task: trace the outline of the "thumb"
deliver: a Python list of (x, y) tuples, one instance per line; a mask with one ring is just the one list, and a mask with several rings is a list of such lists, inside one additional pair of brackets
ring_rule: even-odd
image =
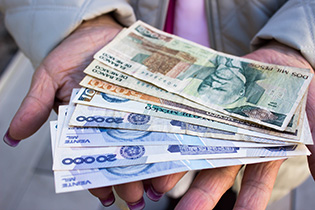
[(309, 155), (308, 158), (308, 162), (310, 171), (313, 178), (315, 181), (315, 154), (314, 156), (315, 150), (315, 146), (313, 145), (309, 145), (307, 146), (311, 153), (310, 157)]
[[(315, 146), (314, 144), (312, 145), (307, 145), (307, 147), (310, 151), (311, 153), (312, 154), (307, 157), (308, 159), (308, 163), (311, 174), (314, 180), (315, 180)], [(314, 141), (315, 138), (315, 126), (314, 124), (310, 124), (312, 132), (312, 137)]]
[[(313, 78), (309, 87), (309, 89), (307, 101), (307, 105), (306, 110), (312, 135), (313, 140), (314, 142), (315, 136), (315, 78)], [(309, 168), (314, 180), (315, 180), (315, 146), (314, 144), (312, 145), (307, 145), (308, 149), (310, 150), (311, 154), (312, 155), (308, 156), (308, 160)]]
[(48, 118), (54, 103), (55, 95), (58, 86), (54, 82), (52, 78), (44, 68), (39, 67), (35, 73), (34, 73), (30, 89), (12, 120), (10, 126), (8, 130), (3, 138), (4, 142), (13, 147), (17, 146), (20, 140), (24, 139), (30, 136), (36, 132), (44, 123)]

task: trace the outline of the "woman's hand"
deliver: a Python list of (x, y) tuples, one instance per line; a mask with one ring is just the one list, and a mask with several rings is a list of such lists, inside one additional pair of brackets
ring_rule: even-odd
[[(188, 191), (180, 201), (176, 209), (213, 209), (221, 197), (233, 184), (236, 176), (241, 166), (232, 166), (216, 169), (202, 170), (196, 178)], [(283, 160), (253, 164), (246, 166), (240, 192), (237, 199), (234, 209), (265, 209), (268, 203), (278, 171), (283, 161)], [(271, 42), (259, 49), (243, 57), (267, 63), (289, 66), (304, 68), (307, 68), (314, 72), (310, 65), (302, 56), (299, 52), (295, 50), (274, 41)], [(313, 77), (309, 90), (307, 104), (307, 112), (314, 140), (315, 134), (315, 80)], [(313, 177), (315, 177), (315, 156), (313, 155), (309, 157), (309, 164)], [(315, 152), (315, 146), (308, 146), (311, 151)]]
[(101, 48), (114, 38), (122, 28), (110, 15), (104, 15), (89, 21), (84, 22), (71, 34), (54, 49), (43, 61), (34, 73), (30, 89), (12, 120), (9, 128), (4, 137), (4, 141), (11, 146), (16, 146), (22, 140), (32, 135), (42, 126), (49, 116), (52, 109), (57, 110), (59, 105), (68, 104), (71, 93), (73, 88), (79, 87), (79, 82), (84, 76), (83, 71), (87, 65), (91, 62), (94, 54)]

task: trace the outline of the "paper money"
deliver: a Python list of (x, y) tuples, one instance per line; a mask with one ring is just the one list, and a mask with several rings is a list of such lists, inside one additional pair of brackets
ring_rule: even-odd
[[(55, 187), (56, 193), (69, 192), (98, 187), (109, 186), (150, 178), (184, 171), (191, 170), (197, 170), (206, 169), (225, 166), (247, 164), (283, 159), (275, 156), (271, 158), (262, 158), (228, 159), (198, 160), (171, 161), (144, 165), (139, 165), (123, 167), (100, 168), (96, 169), (75, 170), (63, 171), (54, 171)], [(58, 138), (56, 122), (51, 122), (51, 133), (52, 147), (53, 151), (56, 145), (56, 138)], [(53, 152), (53, 158), (55, 161), (55, 153)]]
[[(164, 138), (164, 141), (180, 138), (174, 136), (183, 136), (179, 139), (188, 139), (187, 143), (181, 142), (185, 144), (198, 142), (202, 142), (204, 141), (210, 144), (211, 140), (217, 140), (222, 141), (222, 139), (226, 140), (233, 140), (253, 142), (262, 142), (281, 145), (288, 144), (284, 142), (260, 138), (229, 132), (219, 130), (197, 125), (194, 125), (179, 121), (153, 117), (151, 116), (132, 113), (128, 113), (106, 109), (102, 109), (103, 115), (86, 115), (76, 110), (72, 115), (69, 125), (73, 125), (76, 127), (64, 127), (62, 140), (69, 143), (72, 142), (80, 142), (80, 139), (94, 139), (96, 135), (92, 135), (95, 134), (100, 133), (106, 129), (96, 129), (99, 128), (111, 128), (126, 129), (144, 131), (149, 133), (150, 132), (168, 133), (167, 135), (172, 139)], [(188, 134), (186, 135), (174, 135), (176, 134)], [(189, 138), (182, 138), (189, 135)], [(202, 140), (198, 137), (203, 137), (203, 140)], [(170, 136), (176, 137), (174, 139)], [(90, 144), (91, 140), (87, 142)], [(92, 129), (87, 129), (89, 127)]]
[[(234, 118), (215, 111), (174, 94), (172, 94), (149, 84), (128, 76), (124, 74), (125, 78), (121, 84), (117, 78), (121, 77), (121, 73), (116, 70), (115, 76), (101, 78), (112, 83), (108, 83), (103, 81), (89, 76), (86, 76), (80, 83), (81, 86), (101, 92), (129, 99), (151, 104), (178, 111), (185, 112), (223, 123), (258, 132), (285, 138), (299, 139), (302, 127), (303, 127), (303, 119), (305, 115), (306, 97), (303, 98), (301, 103), (288, 126), (285, 130), (287, 132), (282, 132), (243, 120)], [(104, 66), (98, 68), (106, 68), (105, 65), (97, 61), (93, 61), (87, 69), (94, 68), (93, 62), (97, 62), (96, 66), (100, 65)], [(152, 95), (143, 94), (140, 91), (145, 93), (149, 91), (150, 90)], [(124, 87), (117, 86), (115, 84), (123, 85)], [(172, 101), (164, 99), (169, 97)]]
[(57, 121), (50, 121), (50, 130), (51, 140), (52, 156), (54, 156), (55, 151), (55, 147), (57, 143), (59, 138), (57, 136)]
[[(294, 151), (294, 155), (308, 154), (300, 149), (296, 150), (296, 146), (289, 147), (264, 148), (241, 148), (230, 145), (225, 141), (217, 141), (210, 144), (213, 146), (189, 146), (187, 145), (183, 147), (178, 145), (164, 146), (128, 146), (116, 147), (94, 148), (55, 148), (56, 153), (54, 160), (54, 170), (63, 170), (80, 169), (106, 167), (129, 165), (133, 165), (143, 163), (148, 163), (173, 160), (182, 159), (216, 158), (233, 157), (240, 157), (244, 156), (249, 157), (260, 155), (264, 157), (268, 156), (289, 155)], [(62, 119), (61, 115), (67, 116), (69, 113), (65, 114), (68, 107), (70, 106), (59, 106), (59, 119)], [(133, 131), (129, 131), (126, 136), (125, 141), (131, 140), (132, 142)], [(118, 131), (118, 137), (121, 138), (125, 133)], [(250, 145), (258, 145), (256, 144), (243, 142), (243, 146)], [(218, 146), (224, 142), (228, 145), (226, 147)], [(59, 124), (67, 125), (67, 123), (60, 120)], [(286, 153), (286, 148), (290, 149), (289, 153)], [(242, 142), (233, 142), (237, 145)], [(90, 133), (89, 138), (94, 137)], [(160, 134), (159, 136), (164, 139)], [(116, 132), (117, 130), (112, 130)], [(187, 136), (188, 138), (192, 136)]]
[[(293, 144), (279, 141), (271, 141), (265, 140), (265, 143), (259, 143), (238, 141), (234, 141), (211, 138), (203, 138), (192, 135), (181, 135), (173, 133), (159, 132), (153, 132), (145, 130), (141, 132), (135, 131), (125, 131), (121, 129), (117, 130), (113, 129), (107, 129), (83, 127), (84, 128), (76, 127), (68, 127), (70, 117), (76, 117), (72, 112), (74, 107), (68, 106), (59, 106), (59, 112), (58, 119), (64, 119), (63, 127), (61, 127), (62, 133), (59, 140), (59, 147), (94, 147), (115, 146), (138, 145), (189, 145), (212, 146), (242, 147), (272, 147), (290, 145)], [(134, 133), (138, 138), (128, 139), (131, 136), (130, 133)], [(118, 135), (121, 138), (113, 138)], [(109, 135), (106, 133), (115, 133)]]
[[(300, 116), (304, 116), (301, 110), (306, 110), (301, 107), (306, 105), (306, 98), (297, 109), (292, 119), (285, 130), (286, 132), (279, 132), (257, 124), (225, 115), (207, 107), (166, 91), (128, 75), (124, 74), (109, 67), (96, 60), (95, 60), (83, 71), (92, 77), (86, 76), (80, 83), (81, 86), (117, 96), (152, 104), (175, 110), (189, 113), (220, 122), (259, 132), (290, 138), (298, 138), (299, 130), (303, 126), (298, 124)], [(103, 80), (99, 80), (93, 77), (97, 77)], [(293, 132), (293, 134), (287, 133), (288, 132)], [(115, 85), (117, 85), (123, 86), (121, 87)]]
[[(259, 145), (254, 143), (240, 142), (228, 143), (228, 141), (224, 141), (208, 139), (208, 144), (212, 146), (190, 145), (173, 145), (153, 146), (137, 145), (134, 140), (142, 142), (151, 142), (146, 140), (155, 135), (159, 140), (168, 141), (170, 136), (177, 136), (172, 139), (186, 139), (186, 143), (194, 142), (193, 139), (196, 139), (205, 144), (207, 143), (207, 139), (201, 139), (197, 137), (188, 135), (180, 135), (163, 133), (113, 129), (105, 129), (97, 133), (89, 133), (86, 135), (82, 134), (88, 129), (84, 129), (81, 134), (77, 132), (75, 136), (79, 143), (81, 138), (87, 140), (100, 138), (106, 141), (123, 141), (123, 146), (127, 144), (125, 142), (131, 142), (131, 146), (111, 147), (77, 148), (55, 148), (56, 153), (54, 160), (54, 170), (65, 170), (93, 168), (121, 166), (141, 164), (145, 164), (164, 161), (189, 159), (230, 158), (252, 157), (285, 156), (304, 155), (309, 154), (304, 145), (300, 145), (273, 147), (247, 148), (246, 145)], [(60, 115), (67, 116), (66, 109), (70, 106), (60, 106), (58, 119), (62, 119)], [(243, 144), (244, 147), (235, 147)], [(220, 146), (225, 143), (227, 146)], [(68, 125), (65, 120), (64, 125)], [(71, 135), (66, 135), (72, 139)]]
[(192, 145), (167, 145), (151, 146), (139, 145), (115, 147), (83, 148), (57, 148), (55, 152), (54, 164), (53, 169), (58, 170), (89, 169), (96, 168), (124, 166), (162, 162), (180, 160), (207, 159), (241, 158), (262, 157), (290, 157), (310, 154), (305, 145), (299, 145), (276, 147), (245, 148), (241, 147), (204, 146)]
[(174, 161), (157, 163), (122, 167), (121, 167), (90, 169), (81, 170), (59, 171), (54, 171), (55, 187), (56, 193), (68, 192), (101, 187), (112, 186), (125, 183), (148, 179), (165, 175), (177, 173), (192, 170), (199, 170), (215, 168), (227, 166), (239, 165), (264, 162), (283, 159), (283, 158), (274, 157), (272, 158), (254, 158), (232, 159), (195, 160)]
[(102, 93), (89, 89), (82, 89), (69, 105), (59, 107), (58, 122), (51, 122), (51, 133), (56, 192), (63, 192), (107, 186), (142, 180), (183, 171), (203, 169), (276, 160), (286, 157), (310, 154), (304, 144), (312, 144), (312, 139), (305, 111), (307, 88), (312, 76), (307, 70), (266, 64), (219, 53), (157, 30), (139, 21), (128, 29), (122, 31), (110, 44), (99, 51), (94, 57), (100, 61), (93, 61), (84, 72), (110, 83), (87, 77), (82, 81), (81, 85), (101, 91)]
[[(74, 111), (78, 113), (85, 116), (105, 116), (102, 109), (95, 108), (98, 107), (140, 114), (147, 115), (169, 119), (174, 120), (178, 120), (184, 122), (226, 131), (231, 132), (267, 139), (278, 140), (282, 141), (295, 142), (301, 142), (300, 139), (289, 139), (256, 132), (225, 124), (211, 120), (187, 113), (172, 110), (160, 107), (155, 105), (147, 104), (107, 94), (96, 94), (95, 95), (96, 91), (88, 89), (86, 90), (80, 90), (80, 91), (73, 101), (75, 103), (79, 103)], [(84, 104), (89, 106), (83, 106), (79, 104)], [(74, 118), (71, 122), (75, 122)]]
[(116, 38), (97, 53), (94, 58), (117, 70), (153, 84), (166, 90), (172, 92), (229, 115), (250, 121), (279, 130), (285, 130), (308, 87), (313, 75), (308, 70), (276, 65), (272, 65), (221, 53), (212, 50), (163, 32), (139, 21), (127, 29), (126, 33)]

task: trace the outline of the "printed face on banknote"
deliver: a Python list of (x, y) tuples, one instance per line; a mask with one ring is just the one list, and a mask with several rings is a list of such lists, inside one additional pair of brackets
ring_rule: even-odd
[[(237, 68), (233, 67), (228, 67), (224, 64), (220, 64), (215, 70), (215, 71), (205, 78), (199, 86), (197, 91), (202, 99), (210, 103), (219, 104), (230, 104), (238, 100), (244, 96), (245, 92), (245, 84), (239, 75), (241, 74)], [(219, 94), (222, 97), (218, 97)]]
[[(167, 34), (141, 22), (140, 22), (121, 34), (112, 42), (97, 53), (94, 58), (108, 66), (123, 73), (156, 86), (162, 89), (179, 95), (207, 107), (235, 117), (280, 130), (285, 130), (310, 83), (312, 76), (308, 70), (282, 66), (266, 64), (214, 51), (175, 36)], [(106, 77), (111, 77), (110, 71), (93, 70)], [(222, 58), (213, 63), (218, 57)]]

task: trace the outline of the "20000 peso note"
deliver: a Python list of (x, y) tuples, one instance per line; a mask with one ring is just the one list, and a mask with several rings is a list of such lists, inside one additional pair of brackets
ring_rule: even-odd
[(180, 172), (192, 170), (198, 170), (215, 168), (235, 165), (239, 165), (264, 162), (282, 159), (278, 157), (274, 157), (272, 158), (252, 158), (228, 159), (196, 160), (191, 160), (173, 161), (156, 163), (121, 167), (90, 169), (80, 170), (58, 171), (54, 171), (55, 189), (57, 193), (76, 191), (100, 187), (110, 186), (157, 177)]
[(138, 21), (102, 49), (95, 54), (94, 58), (118, 70), (171, 92), (175, 93), (228, 115), (254, 122), (275, 129), (282, 130), (286, 128), (309, 85), (313, 75), (309, 70), (263, 63), (218, 52), (183, 39), (160, 31), (142, 22)]
[[(263, 141), (267, 139), (277, 140), (291, 142), (301, 142), (301, 139), (289, 139), (280, 137), (257, 132), (222, 123), (218, 122), (202, 117), (191, 114), (184, 112), (176, 111), (169, 109), (150, 104), (143, 103), (103, 93), (99, 94), (95, 94), (95, 90), (85, 89), (86, 90), (81, 89), (79, 93), (72, 102), (79, 103), (75, 109), (76, 117), (80, 114), (84, 116), (104, 116), (104, 110), (96, 108), (97, 107), (116, 110), (121, 111), (153, 116), (163, 118), (180, 121), (188, 123), (230, 132), (242, 134), (250, 136), (259, 137), (256, 141)], [(71, 119), (71, 122), (75, 122), (75, 119)], [(80, 104), (89, 105), (87, 106), (83, 106)], [(258, 139), (263, 137), (264, 139)]]
[[(178, 111), (185, 112), (207, 118), (216, 121), (254, 131), (282, 137), (286, 138), (299, 139), (302, 127), (303, 127), (303, 119), (305, 114), (306, 97), (304, 96), (291, 121), (285, 131), (287, 132), (282, 132), (272, 129), (247, 121), (228, 116), (218, 112), (174, 94), (170, 93), (159, 88), (122, 73), (114, 70), (97, 61), (93, 61), (85, 70), (85, 73), (93, 76), (102, 75), (98, 77), (103, 80), (101, 80), (88, 76), (85, 77), (80, 83), (81, 86), (91, 89), (129, 99), (152, 104)], [(152, 94), (150, 96), (146, 93)]]
[[(152, 164), (121, 167), (104, 168), (81, 170), (59, 171), (54, 172), (56, 192), (58, 193), (74, 191), (99, 187), (108, 186), (141, 180), (174, 173), (190, 170), (199, 170), (203, 169), (245, 164), (256, 163), (275, 160), (283, 158), (272, 157), (274, 158), (262, 158), (228, 159), (200, 160), (193, 160), (177, 161), (157, 163)], [(58, 132), (54, 123), (52, 127), (52, 141), (55, 140), (54, 136), (59, 136), (54, 132)], [(53, 145), (57, 144), (52, 142)]]
[[(293, 143), (257, 137), (237, 134), (230, 132), (221, 132), (223, 137), (228, 139), (222, 139), (219, 134), (217, 138), (210, 138), (200, 137), (205, 131), (212, 135), (216, 133), (212, 129), (196, 125), (189, 126), (190, 124), (178, 121), (173, 125), (176, 128), (169, 128), (179, 132), (177, 125), (177, 123), (184, 127), (183, 129), (193, 130), (192, 133), (186, 132), (194, 135), (187, 135), (165, 132), (150, 131), (150, 129), (144, 130), (145, 127), (138, 128), (129, 131), (124, 129), (105, 129), (101, 127), (112, 127), (109, 126), (120, 122), (123, 120), (118, 116), (114, 117), (105, 115), (99, 115), (104, 111), (107, 113), (103, 108), (102, 111), (91, 113), (85, 116), (83, 112), (74, 112), (71, 119), (79, 119), (82, 124), (82, 120), (92, 122), (90, 123), (96, 127), (70, 127), (66, 125), (63, 129), (61, 138), (60, 139), (60, 147), (78, 147), (109, 146), (132, 145), (138, 144), (143, 145), (163, 145), (167, 144), (200, 145), (211, 146), (209, 145), (228, 146), (251, 147), (265, 147), (291, 145)], [(310, 134), (310, 129), (306, 118), (304, 123), (304, 127), (302, 130), (301, 141), (305, 144), (313, 144), (312, 138)], [(141, 119), (150, 117), (137, 114), (127, 115), (132, 118), (137, 116)], [(132, 141), (127, 139), (131, 136), (135, 136)], [(121, 135), (121, 138), (111, 138), (116, 135), (117, 136)], [(116, 133), (109, 135), (106, 133)], [(118, 125), (114, 125), (115, 128)], [(239, 141), (234, 141), (238, 139)]]
[[(193, 160), (175, 161), (156, 163), (140, 165), (121, 167), (104, 168), (80, 170), (58, 171), (54, 171), (55, 187), (56, 193), (67, 192), (88, 189), (97, 187), (108, 186), (141, 180), (174, 173), (191, 170), (197, 170), (220, 167), (235, 165), (249, 164), (282, 159), (278, 157), (274, 157), (270, 158), (266, 158), (224, 159), (202, 160)], [(57, 130), (56, 124), (52, 124), (51, 129), (52, 145), (56, 145)], [(55, 155), (53, 151), (53, 159)]]
[[(194, 134), (196, 135), (182, 135), (174, 133), (161, 132), (136, 129), (132, 130), (116, 129), (108, 129), (93, 127), (68, 127), (70, 116), (74, 116), (75, 119), (76, 113), (73, 113), (71, 106), (60, 106), (58, 117), (58, 119), (64, 119), (63, 127), (60, 127), (61, 136), (59, 136), (57, 140), (59, 147), (93, 147), (116, 146), (139, 145), (188, 145), (211, 146), (242, 147), (272, 147), (288, 145), (292, 145), (294, 143), (290, 143), (278, 141), (270, 141), (270, 144), (266, 139), (266, 143), (262, 143), (241, 141), (234, 141), (211, 138), (206, 138), (198, 137), (196, 134), (208, 131), (212, 132), (206, 128), (202, 129), (201, 126), (193, 126)], [(92, 124), (96, 121), (94, 120), (101, 121), (106, 125), (103, 127), (109, 127), (116, 124), (120, 118), (116, 114), (116, 117), (104, 116), (89, 116)], [(147, 118), (148, 116), (136, 114), (131, 117), (138, 116), (139, 118)], [(232, 139), (234, 135), (239, 136), (230, 132), (225, 132), (231, 135), (230, 139)], [(81, 114), (79, 118), (83, 117)], [(186, 123), (182, 122), (182, 125)]]
[[(273, 144), (284, 145), (288, 143), (266, 139), (260, 139), (256, 137), (230, 132), (220, 130), (202, 126), (190, 124), (182, 121), (168, 119), (133, 113), (124, 112), (107, 109), (102, 109), (103, 116), (95, 115), (90, 115), (86, 116), (82, 113), (75, 111), (71, 116), (70, 122), (68, 124), (72, 127), (64, 126), (62, 140), (70, 144), (76, 142), (80, 139), (91, 139), (93, 134), (96, 134), (106, 130), (101, 128), (108, 128), (113, 129), (113, 128), (143, 131), (148, 132), (162, 132), (167, 134), (170, 138), (169, 140), (177, 140), (181, 139), (181, 143), (188, 144), (192, 144), (204, 142), (208, 144), (213, 140), (217, 140), (224, 142), (222, 139), (227, 140), (235, 140), (253, 142), (263, 142)], [(161, 140), (161, 144), (169, 138), (165, 138)], [(91, 146), (91, 141), (86, 142)], [(176, 134), (188, 134), (186, 135), (174, 135)], [(103, 142), (106, 144), (107, 140)]]
[(53, 170), (59, 170), (86, 169), (108, 167), (125, 166), (143, 164), (162, 162), (180, 160), (205, 159), (241, 158), (248, 157), (288, 157), (306, 155), (310, 154), (305, 145), (298, 144), (298, 145), (275, 147), (265, 147), (253, 148), (233, 147), (209, 146), (187, 145), (169, 145), (149, 146), (139, 145), (115, 147), (83, 148), (56, 148), (55, 153)]

